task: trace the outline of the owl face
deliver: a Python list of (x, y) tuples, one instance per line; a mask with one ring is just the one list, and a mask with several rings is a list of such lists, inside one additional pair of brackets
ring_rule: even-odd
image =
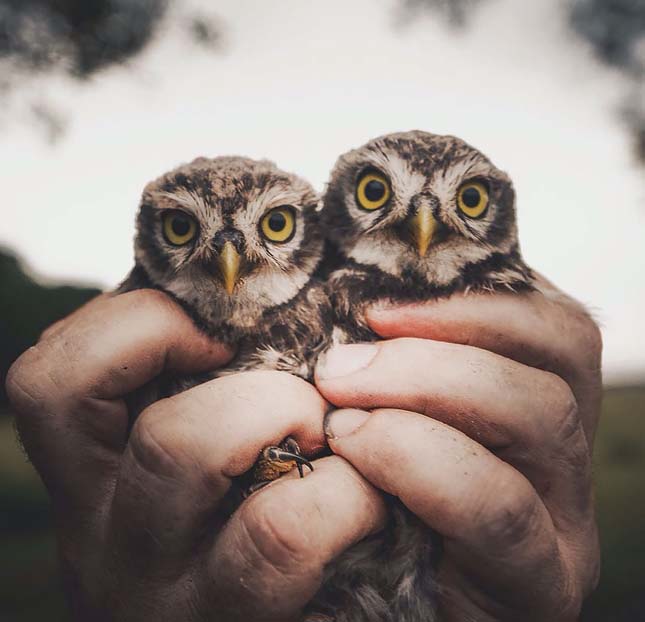
[(458, 138), (414, 131), (380, 137), (340, 157), (333, 171), (324, 200), (323, 219), (327, 230), (346, 256), (360, 264), (374, 266), (395, 278), (414, 272), (430, 285), (444, 286), (459, 278), (463, 271), (493, 257), (518, 255), (514, 192), (510, 179), (482, 154)]
[(297, 176), (281, 171), (272, 162), (235, 157), (221, 157), (213, 159), (199, 158), (164, 175), (145, 188), (139, 210), (135, 246), (135, 258), (153, 284), (175, 296), (208, 325), (214, 327), (224, 321), (238, 328), (251, 327), (266, 310), (287, 302), (297, 294), (310, 278), (321, 258), (323, 242), (316, 211), (319, 198), (309, 184)]

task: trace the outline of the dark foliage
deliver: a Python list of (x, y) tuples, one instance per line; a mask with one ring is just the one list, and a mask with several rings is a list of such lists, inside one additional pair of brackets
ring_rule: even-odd
[(642, 74), (645, 69), (643, 65), (644, 59), (637, 59), (636, 46), (639, 39), (645, 36), (645, 0), (577, 0), (573, 5), (571, 13), (571, 23), (575, 31), (591, 42), (594, 48), (602, 60), (620, 67), (628, 71)]
[[(645, 163), (645, 42), (645, 0), (562, 0), (572, 29), (580, 36), (588, 41), (602, 61), (620, 68), (628, 75), (631, 81), (631, 90), (626, 96), (623, 108), (623, 116), (633, 136), (636, 156)], [(409, 19), (421, 10), (427, 9), (440, 13), (454, 26), (462, 26), (466, 24), (471, 13), (483, 0), (400, 0), (404, 15)]]
[(624, 105), (624, 116), (633, 133), (636, 155), (645, 163), (645, 0), (577, 0), (572, 7), (570, 18), (572, 28), (590, 42), (600, 59), (620, 68), (633, 78), (633, 90)]
[(403, 8), (405, 12), (413, 14), (423, 9), (429, 9), (437, 11), (451, 24), (455, 26), (462, 26), (466, 23), (470, 13), (483, 0), (402, 0)]
[[(0, 76), (0, 114), (9, 100), (14, 88), (28, 78), (53, 71), (64, 71), (78, 79), (85, 79), (111, 65), (124, 64), (132, 60), (150, 44), (167, 20), (171, 4), (181, 6), (181, 0), (0, 0), (0, 60), (3, 64)], [(222, 40), (220, 23), (211, 16), (188, 9), (175, 11), (175, 18), (186, 35), (197, 45), (218, 51)], [(53, 107), (46, 97), (31, 102), (27, 107), (31, 123), (40, 130), (50, 144), (55, 144), (64, 134), (69, 121), (65, 114)]]
[(189, 31), (194, 41), (199, 44), (206, 47), (215, 48), (221, 43), (221, 34), (219, 26), (213, 22), (213, 20), (200, 15), (192, 15), (188, 21)]
[(0, 291), (4, 292), (0, 297), (0, 407), (6, 402), (5, 387), (5, 376), (13, 361), (26, 349), (35, 343), (42, 331), (49, 325), (68, 314), (99, 293), (98, 289), (71, 286), (49, 287), (39, 284), (26, 274), (23, 268), (14, 256), (0, 251)]
[(142, 50), (150, 40), (167, 7), (167, 0), (0, 0), (0, 57), (10, 57), (26, 70), (43, 70), (62, 65), (75, 75), (85, 77), (110, 64), (123, 62)]

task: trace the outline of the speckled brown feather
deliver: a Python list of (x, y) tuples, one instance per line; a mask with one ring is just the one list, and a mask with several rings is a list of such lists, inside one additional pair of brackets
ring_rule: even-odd
[[(515, 196), (510, 179), (483, 155), (458, 138), (415, 131), (381, 137), (340, 157), (334, 169), (324, 199), (323, 216), (326, 232), (342, 257), (327, 280), (334, 311), (334, 340), (343, 343), (368, 342), (380, 338), (366, 325), (365, 307), (381, 300), (396, 302), (432, 300), (465, 291), (530, 290), (533, 275), (520, 256), (515, 219)], [(356, 544), (328, 566), (322, 587), (309, 606), (306, 622), (432, 622), (438, 619), (437, 601), (440, 588), (435, 577), (435, 567), (441, 552), (441, 540), (395, 498), (390, 499), (391, 518), (385, 531)], [(433, 207), (433, 214), (440, 224), (440, 234), (423, 259), (403, 240), (397, 237), (401, 223), (408, 219), (420, 197)], [(492, 203), (485, 220), (471, 223), (455, 216), (454, 194), (460, 183), (472, 176), (487, 178)], [(389, 178), (393, 195), (381, 214), (362, 213), (356, 203), (355, 188), (362, 171), (375, 168)]]
[[(161, 377), (129, 399), (135, 413), (159, 398), (169, 396), (223, 375), (257, 369), (287, 371), (310, 381), (317, 357), (329, 342), (331, 331), (331, 308), (324, 284), (315, 276), (323, 253), (323, 237), (318, 216), (319, 198), (308, 183), (295, 175), (280, 170), (271, 162), (238, 157), (199, 158), (163, 175), (145, 187), (137, 217), (137, 232), (135, 240), (135, 266), (117, 292), (146, 288), (162, 290), (177, 302), (201, 330), (216, 339), (233, 345), (238, 353), (226, 368), (191, 377)], [(215, 271), (218, 250), (213, 241), (224, 230), (233, 232), (238, 238), (246, 269), (230, 296)], [(295, 212), (296, 228), (293, 239), (275, 245), (261, 236), (260, 218), (271, 209), (285, 204), (291, 206)], [(198, 224), (198, 234), (192, 244), (177, 248), (164, 239), (161, 221), (165, 209), (186, 211)]]

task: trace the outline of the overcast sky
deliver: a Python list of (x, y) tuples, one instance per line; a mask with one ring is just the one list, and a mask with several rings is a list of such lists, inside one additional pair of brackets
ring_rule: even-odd
[[(240, 154), (273, 159), (283, 168), (301, 173), (321, 189), (337, 155), (381, 133), (415, 128), (459, 135), (482, 150), (513, 177), (517, 191), (521, 242), (527, 262), (592, 308), (604, 328), (606, 377), (645, 378), (645, 177), (632, 158), (630, 139), (616, 114), (626, 88), (621, 75), (596, 63), (590, 51), (568, 29), (557, 0), (494, 0), (473, 12), (468, 29), (455, 32), (429, 13), (401, 27), (391, 0), (326, 0), (325, 4), (292, 0), (274, 2), (226, 0), (216, 4), (225, 29), (224, 53), (208, 52), (195, 46), (171, 27), (128, 69), (112, 68), (84, 87), (62, 76), (23, 87), (20, 97), (32, 102), (36, 93), (70, 115), (70, 125), (62, 140), (52, 147), (29, 124), (13, 123), (1, 135), (2, 188), (0, 243), (18, 250), (37, 274), (52, 280), (85, 280), (110, 288), (124, 277), (132, 263), (133, 221), (140, 192), (147, 180), (197, 155)], [(195, 6), (212, 7), (215, 3), (194, 1)]]

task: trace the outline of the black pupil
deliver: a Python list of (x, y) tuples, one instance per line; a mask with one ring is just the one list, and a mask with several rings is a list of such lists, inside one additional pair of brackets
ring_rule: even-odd
[(479, 190), (475, 188), (471, 187), (464, 190), (462, 194), (462, 200), (465, 205), (470, 208), (474, 208), (478, 206), (481, 200), (481, 196)]
[(384, 197), (385, 193), (385, 185), (381, 181), (375, 180), (371, 180), (366, 184), (365, 189), (365, 195), (368, 200), (372, 202), (376, 202), (380, 200)]
[(188, 234), (190, 230), (190, 222), (184, 217), (177, 216), (173, 218), (172, 225), (172, 229), (174, 234), (180, 237), (182, 237)]
[(268, 222), (268, 226), (272, 231), (277, 233), (282, 232), (285, 228), (287, 223), (286, 218), (283, 213), (277, 212), (270, 215)]

